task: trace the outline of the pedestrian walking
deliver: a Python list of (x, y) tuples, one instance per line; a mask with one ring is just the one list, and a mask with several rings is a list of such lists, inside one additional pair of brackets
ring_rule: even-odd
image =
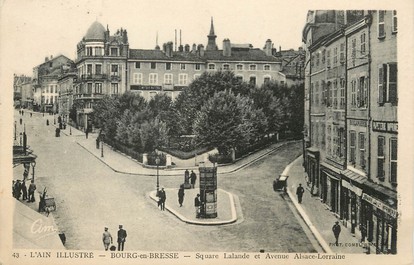
[(19, 200), (21, 195), (21, 190), (22, 186), (21, 185), (20, 180), (17, 180), (16, 184), (15, 185), (15, 191), (16, 199)]
[(200, 199), (200, 194), (197, 194), (197, 195), (194, 200), (194, 204), (196, 213), (196, 218), (199, 218), (200, 216), (200, 204), (201, 206)]
[(126, 240), (127, 234), (126, 230), (123, 229), (123, 225), (119, 225), (118, 236), (117, 240), (118, 244), (118, 251), (123, 251), (124, 249), (124, 244)]
[(25, 180), (23, 180), (21, 186), (22, 193), (23, 195), (22, 199), (25, 200), (27, 200), (28, 196), (27, 198), (28, 192), (27, 187), (25, 183)]
[(34, 202), (35, 200), (35, 198), (34, 193), (37, 187), (36, 186), (34, 182), (34, 178), (33, 180), (32, 178), (31, 183), (29, 186), (28, 193), (29, 194), (28, 198), (28, 202)]
[(32, 113), (30, 113), (30, 117), (32, 117)]
[(89, 131), (87, 127), (85, 131), (86, 140), (87, 138), (88, 140), (88, 135)]
[(102, 238), (105, 250), (106, 251), (107, 251), (111, 243), (112, 245), (113, 243), (113, 239), (107, 227), (105, 227), (104, 230)]
[(191, 184), (192, 189), (193, 188), (195, 188), (195, 185), (197, 177), (195, 173), (194, 173), (192, 169), (190, 176)]
[(299, 186), (297, 188), (296, 193), (298, 198), (298, 202), (300, 203), (302, 202), (303, 192), (304, 194), (304, 189), (300, 183)]
[(185, 193), (184, 192), (184, 186), (185, 185), (181, 184), (179, 189), (178, 192), (178, 201), (181, 208), (184, 200)]
[(49, 120), (47, 118), (46, 123), (46, 125), (49, 126)]
[(20, 118), (20, 125), (22, 125), (22, 118)]
[(22, 116), (24, 116), (24, 111), (22, 109), (21, 114), (22, 112)]
[(335, 243), (337, 247), (338, 245), (338, 241), (341, 230), (341, 228), (339, 224), (339, 221), (336, 221), (332, 228), (333, 234), (334, 232), (335, 240), (336, 240)]
[(159, 192), (159, 203), (162, 211), (166, 210), (165, 209), (166, 194), (164, 188), (162, 188)]

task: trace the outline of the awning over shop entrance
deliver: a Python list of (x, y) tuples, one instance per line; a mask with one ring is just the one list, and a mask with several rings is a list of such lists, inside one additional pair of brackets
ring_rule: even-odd
[(57, 227), (53, 221), (52, 217), (47, 217), (37, 212), (23, 204), (14, 200), (13, 202), (14, 206), (13, 225), (13, 248), (20, 249), (65, 249), (59, 237)]

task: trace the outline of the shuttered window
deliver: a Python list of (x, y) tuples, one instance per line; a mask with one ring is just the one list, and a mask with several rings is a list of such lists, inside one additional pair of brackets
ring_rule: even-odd
[(379, 136), (378, 138), (377, 155), (377, 176), (379, 180), (383, 181), (385, 177), (384, 166), (385, 159), (384, 155), (385, 143), (385, 139), (383, 136)]
[(353, 165), (355, 163), (356, 159), (356, 151), (355, 153), (356, 145), (356, 135), (355, 131), (350, 131), (350, 148), (349, 163), (350, 161)]
[(378, 13), (378, 38), (384, 38), (385, 36), (385, 11), (383, 10), (379, 10)]
[(382, 64), (378, 66), (378, 102), (380, 106), (387, 102), (397, 105), (398, 100), (397, 85), (397, 77), (398, 71), (396, 63), (390, 63), (386, 64)]
[(395, 138), (391, 138), (390, 141), (390, 176), (389, 181), (393, 184), (397, 184), (397, 143), (397, 139)]

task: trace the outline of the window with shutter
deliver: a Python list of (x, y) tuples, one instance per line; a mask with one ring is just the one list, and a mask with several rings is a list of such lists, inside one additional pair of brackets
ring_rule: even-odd
[(385, 15), (385, 11), (381, 10), (379, 10), (378, 13), (378, 38), (385, 38), (385, 18), (384, 20)]
[(392, 24), (392, 32), (395, 33), (396, 33), (398, 29), (397, 24), (397, 11), (395, 10), (393, 11)]
[(385, 100), (384, 95), (385, 90), (384, 86), (385, 82), (385, 73), (386, 65), (381, 64), (378, 68), (378, 102), (380, 106), (383, 105)]
[(385, 179), (384, 164), (385, 159), (384, 154), (385, 143), (385, 139), (383, 136), (379, 136), (378, 139), (377, 158), (377, 175), (378, 179), (382, 181)]
[(389, 102), (393, 104), (397, 104), (397, 64), (393, 63), (389, 63), (391, 64), (388, 64), (388, 95), (387, 102)]
[(359, 153), (360, 163), (359, 163), (361, 168), (364, 169), (365, 169), (366, 165), (365, 156), (365, 134), (363, 133), (359, 133), (359, 151), (360, 151)]
[(390, 177), (389, 179), (390, 183), (394, 184), (395, 186), (397, 183), (397, 139), (395, 138), (391, 138), (390, 141)]
[(327, 107), (330, 107), (332, 104), (332, 90), (331, 85), (333, 84), (329, 81), (328, 81), (326, 86), (327, 90), (327, 98), (328, 96), (327, 103)]
[(352, 162), (350, 163), (355, 164), (356, 156), (355, 147), (356, 149), (356, 135), (355, 131), (350, 131), (350, 149), (349, 162)]

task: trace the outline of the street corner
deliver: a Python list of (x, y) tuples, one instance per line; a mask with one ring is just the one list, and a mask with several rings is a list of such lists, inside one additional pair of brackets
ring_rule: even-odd
[[(194, 205), (194, 201), (196, 197), (200, 192), (198, 188), (192, 189), (186, 189), (184, 195), (182, 206), (180, 206), (178, 199), (178, 188), (165, 188), (166, 197), (165, 206), (165, 211), (172, 214), (185, 223), (199, 225), (223, 225), (235, 223), (238, 219), (235, 202), (233, 194), (222, 189), (217, 189), (217, 198), (216, 207), (217, 217), (213, 218), (196, 218), (196, 208)], [(157, 191), (156, 190), (148, 192), (148, 197), (154, 201), (154, 205), (161, 211), (161, 206), (159, 203), (159, 197), (157, 197)]]

